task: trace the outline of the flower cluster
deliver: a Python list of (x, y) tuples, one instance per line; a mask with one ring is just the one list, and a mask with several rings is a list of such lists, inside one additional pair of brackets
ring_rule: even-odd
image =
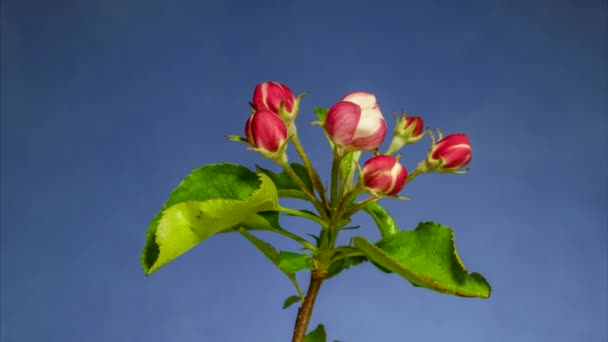
[[(328, 109), (325, 119), (320, 123), (334, 147), (334, 158), (341, 158), (350, 152), (373, 151), (375, 155), (365, 162), (360, 170), (359, 183), (364, 189), (376, 196), (395, 196), (404, 186), (409, 181), (420, 174), (433, 171), (448, 173), (463, 173), (462, 168), (468, 164), (471, 159), (471, 147), (467, 134), (457, 133), (443, 137), (439, 131), (439, 140), (435, 142), (435, 136), (428, 130), (432, 143), (426, 157), (409, 176), (406, 169), (393, 154), (405, 146), (419, 141), (425, 136), (424, 121), (420, 116), (408, 116), (403, 112), (396, 124), (388, 150), (381, 155), (379, 148), (387, 134), (387, 125), (375, 95), (365, 92), (353, 92), (346, 95)], [(295, 131), (294, 120), (297, 115), (301, 96), (296, 98), (290, 88), (279, 82), (264, 82), (256, 86), (251, 104), (253, 113), (246, 122), (245, 129), (246, 141), (253, 149), (274, 160), (285, 160), (285, 150), (291, 135)]]

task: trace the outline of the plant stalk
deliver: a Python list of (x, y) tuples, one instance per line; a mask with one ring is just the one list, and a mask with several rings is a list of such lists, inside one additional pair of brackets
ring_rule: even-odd
[(323, 204), (327, 210), (331, 209), (327, 198), (326, 191), (321, 179), (313, 167), (299, 140), (297, 134), (294, 134), (291, 139), (292, 143), (299, 155), (305, 166), (308, 171), (314, 186), (322, 200)]
[(324, 278), (315, 274), (315, 271), (311, 271), (311, 278), (305, 298), (300, 308), (299, 307), (297, 318), (295, 324), (292, 342), (303, 342), (312, 313), (315, 301)]

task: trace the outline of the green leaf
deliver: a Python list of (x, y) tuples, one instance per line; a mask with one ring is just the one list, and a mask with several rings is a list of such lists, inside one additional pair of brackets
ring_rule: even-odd
[(360, 155), (360, 151), (356, 152), (349, 152), (344, 156), (340, 162), (340, 168), (339, 166), (340, 176), (341, 188), (347, 191), (351, 189), (354, 175), (356, 159), (355, 161), (355, 154), (357, 154), (357, 160)]
[(443, 293), (466, 297), (490, 298), (491, 287), (482, 275), (475, 273), (468, 273), (456, 250), (452, 229), (432, 222), (420, 223), (415, 230), (399, 232), (395, 234), (384, 238), (374, 245), (361, 236), (353, 238), (354, 245), (365, 253), (371, 261), (388, 270), (397, 273), (415, 285)]
[(333, 262), (328, 269), (328, 274), (327, 279), (331, 278), (342, 272), (342, 271), (351, 267), (352, 266), (356, 266), (368, 259), (364, 256), (354, 256), (350, 257), (347, 257)]
[(319, 324), (316, 328), (316, 329), (308, 333), (304, 338), (304, 342), (326, 342), (327, 338), (326, 332), (323, 324)]
[(256, 213), (276, 210), (278, 206), (278, 193), (271, 179), (263, 174), (257, 175), (245, 167), (232, 164), (214, 164), (195, 169), (171, 193), (167, 201), (149, 225), (141, 261), (144, 272), (149, 275), (202, 241), (213, 235), (240, 225), (262, 228), (271, 226), (267, 219)]
[[(324, 125), (327, 114), (329, 109), (327, 108), (313, 108), (313, 112), (315, 113), (321, 124), (322, 125)], [(324, 129), (325, 135), (329, 143), (332, 150), (334, 149), (334, 144), (325, 130)]]
[(246, 238), (255, 246), (276, 266), (288, 277), (300, 295), (299, 299), (303, 298), (303, 294), (301, 289), (295, 277), (295, 273), (286, 271), (280, 267), (280, 255), (274, 247), (270, 244), (258, 238), (251, 234), (245, 229), (242, 228), (238, 231)]
[(308, 269), (312, 268), (312, 260), (309, 255), (290, 252), (288, 251), (280, 251), (279, 258), (279, 266), (283, 271), (293, 273), (297, 272), (304, 269)]
[(315, 113), (317, 117), (320, 122), (324, 123), (329, 109), (327, 108), (322, 108), (316, 107), (318, 108), (313, 108), (313, 112)]
[(285, 299), (283, 306), (283, 309), (285, 309), (296, 303), (301, 301), (301, 297), (294, 295), (291, 296)]
[(399, 232), (399, 229), (395, 221), (392, 217), (382, 206), (377, 203), (369, 203), (363, 210), (368, 213), (372, 217), (380, 231), (382, 238), (387, 237), (395, 234)]
[[(285, 197), (293, 197), (301, 198), (299, 192), (303, 196), (305, 196), (296, 182), (294, 182), (290, 176), (286, 172), (282, 172), (278, 174), (266, 169), (256, 165), (257, 171), (266, 175), (272, 179), (275, 184), (276, 188), (280, 191), (286, 191), (282, 194), (289, 194)], [(290, 163), (291, 166), (295, 172), (300, 178), (308, 189), (313, 193), (313, 184), (311, 179), (305, 166), (301, 164), (297, 163)], [(296, 191), (296, 194), (289, 196), (290, 191)]]

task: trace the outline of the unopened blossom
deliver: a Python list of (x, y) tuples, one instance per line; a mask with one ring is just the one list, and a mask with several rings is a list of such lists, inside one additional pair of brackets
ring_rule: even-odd
[(388, 195), (388, 196), (397, 194), (403, 187), (407, 178), (407, 170), (398, 161), (395, 157), (388, 155), (378, 155), (367, 160), (363, 166), (362, 175), (363, 182), (366, 188), (372, 192), (381, 195)]
[(331, 140), (337, 145), (350, 150), (372, 150), (377, 148), (383, 141), (386, 135), (386, 125), (378, 104), (374, 95), (369, 93), (361, 92), (355, 92), (347, 95), (329, 109), (325, 121), (325, 128)]

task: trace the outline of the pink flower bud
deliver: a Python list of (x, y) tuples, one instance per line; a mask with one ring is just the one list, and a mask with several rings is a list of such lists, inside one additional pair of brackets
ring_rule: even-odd
[(406, 117), (403, 124), (401, 128), (400, 126), (401, 132), (408, 143), (416, 142), (422, 138), (424, 134), (423, 130), (424, 128), (424, 123), (421, 117), (417, 116)]
[(468, 164), (471, 159), (471, 149), (470, 142), (466, 134), (460, 133), (456, 133), (447, 136), (438, 141), (432, 148), (429, 154), (428, 160), (431, 165), (439, 165), (439, 171), (449, 171), (456, 170)]
[(280, 150), (280, 149), (286, 141), (287, 133), (287, 129), (282, 119), (276, 114), (267, 110), (260, 110), (251, 115), (246, 123), (245, 134), (248, 142), (253, 146), (263, 152), (270, 153), (274, 153)]
[(406, 117), (405, 113), (402, 113), (402, 117), (398, 121), (394, 130), (394, 136), (388, 149), (386, 154), (391, 154), (408, 144), (414, 143), (423, 138), (424, 134), (423, 127), (424, 129), (424, 123), (421, 117), (417, 116)]
[(378, 147), (382, 142), (386, 135), (386, 125), (378, 104), (374, 95), (362, 92), (357, 92), (348, 94), (339, 102), (330, 108), (326, 116), (325, 125), (328, 134), (333, 142), (337, 145), (353, 150), (372, 150)]
[(285, 111), (291, 114), (294, 109), (295, 97), (291, 90), (284, 84), (276, 82), (264, 82), (257, 85), (254, 91), (253, 100), (253, 105), (255, 110), (268, 110), (277, 114), (280, 114), (281, 102)]
[(398, 161), (395, 157), (388, 155), (378, 155), (367, 160), (364, 165), (362, 172), (362, 177), (364, 185), (371, 191), (381, 195), (396, 195), (403, 187), (407, 178), (407, 170)]

